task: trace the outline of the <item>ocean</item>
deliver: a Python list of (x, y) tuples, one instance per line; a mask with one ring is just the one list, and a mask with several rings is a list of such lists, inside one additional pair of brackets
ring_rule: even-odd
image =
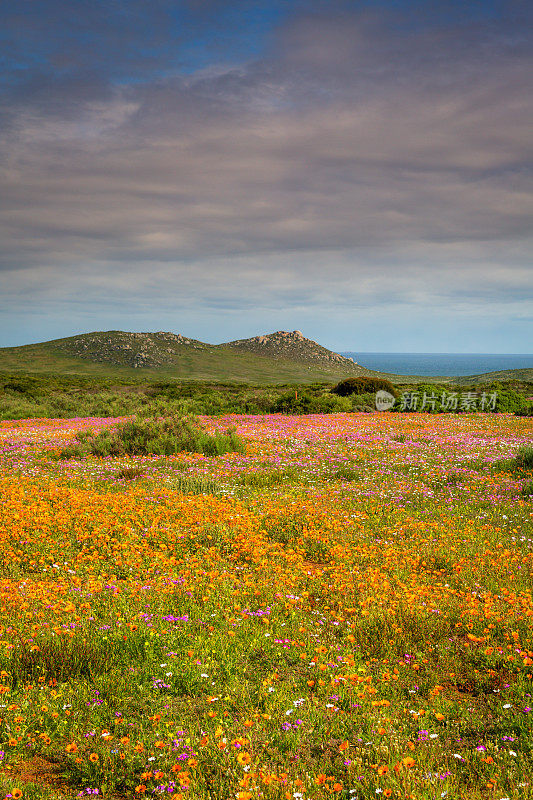
[(527, 354), (488, 354), (446, 353), (394, 353), (372, 352), (344, 352), (340, 354), (352, 358), (360, 365), (374, 370), (396, 374), (430, 376), (463, 376), (503, 370), (529, 368), (533, 368), (533, 355)]

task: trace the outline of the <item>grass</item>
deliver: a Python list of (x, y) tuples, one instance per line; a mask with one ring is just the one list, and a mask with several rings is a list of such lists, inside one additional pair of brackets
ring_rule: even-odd
[[(56, 457), (83, 430), (109, 429), (106, 420), (30, 420), (2, 424), (0, 548), (0, 798), (107, 798), (173, 797), (177, 800), (312, 800), (389, 797), (400, 799), (519, 800), (533, 796), (532, 508), (528, 497), (530, 420), (512, 416), (339, 414), (308, 417), (236, 417), (204, 420), (206, 436), (222, 435), (231, 422), (246, 445), (246, 452), (106, 455), (73, 461)], [(519, 462), (516, 471), (492, 466)]]
[[(196, 452), (212, 456), (216, 456), (229, 452), (244, 452), (245, 446), (241, 438), (236, 435), (234, 428), (228, 428), (224, 433), (216, 432), (212, 434), (207, 433), (197, 419), (175, 415), (162, 417), (134, 418), (97, 432), (91, 430), (78, 433), (73, 443), (58, 453), (60, 458), (80, 458), (90, 455), (100, 457), (134, 455), (154, 455), (165, 456), (185, 452)], [(121, 477), (131, 478), (136, 476), (134, 472), (122, 473)]]
[(265, 384), (280, 383), (313, 383), (317, 381), (335, 382), (346, 375), (346, 369), (324, 364), (303, 364), (290, 359), (273, 358), (232, 348), (201, 343), (190, 345), (170, 343), (171, 354), (166, 352), (170, 342), (165, 342), (161, 353), (163, 357), (161, 365), (135, 368), (124, 358), (114, 350), (110, 350), (111, 361), (106, 361), (107, 340), (120, 342), (125, 335), (118, 331), (102, 333), (101, 352), (95, 351), (93, 360), (72, 353), (72, 342), (80, 337), (74, 337), (18, 347), (0, 348), (0, 371), (11, 373), (23, 373), (76, 375), (89, 377), (133, 379), (138, 382), (140, 375), (146, 380), (212, 381)]

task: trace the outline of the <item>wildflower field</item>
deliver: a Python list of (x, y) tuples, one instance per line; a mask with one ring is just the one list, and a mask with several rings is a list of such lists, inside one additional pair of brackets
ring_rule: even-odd
[(0, 554), (0, 798), (172, 798), (176, 800), (371, 798), (533, 798), (533, 507), (532, 472), (509, 469), (510, 459), (532, 439), (532, 418), (498, 414), (383, 414), (231, 416), (203, 420), (212, 432), (236, 425), (247, 451), (210, 457), (188, 452), (174, 456), (65, 459), (59, 455), (79, 431), (115, 425), (117, 419), (23, 420), (0, 422)]

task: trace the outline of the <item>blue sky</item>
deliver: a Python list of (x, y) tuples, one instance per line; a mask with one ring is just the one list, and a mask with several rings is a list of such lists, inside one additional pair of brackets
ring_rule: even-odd
[(531, 260), (532, 218), (531, 6), (524, 2), (288, 2), (244, 2), (145, 0), (23, 0), (3, 6), (0, 22), (0, 347), (97, 330), (171, 330), (213, 343), (281, 329), (295, 329), (337, 351), (531, 352), (532, 348)]

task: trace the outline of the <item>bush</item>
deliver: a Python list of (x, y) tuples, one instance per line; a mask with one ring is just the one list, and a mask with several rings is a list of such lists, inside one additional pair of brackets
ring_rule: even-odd
[(529, 481), (523, 485), (521, 495), (527, 499), (533, 499), (533, 481)]
[[(511, 387), (496, 383), (487, 386), (465, 385), (460, 386), (448, 384), (424, 384), (402, 385), (399, 401), (395, 404), (392, 410), (396, 412), (404, 412), (422, 411), (426, 413), (443, 413), (447, 412), (460, 413), (484, 412), (515, 413), (526, 407), (527, 402), (523, 396)], [(416, 398), (415, 408), (406, 396), (410, 394)], [(455, 395), (455, 408), (449, 402), (452, 395)], [(472, 407), (466, 402), (469, 394), (473, 400)], [(495, 394), (495, 402), (492, 408), (492, 398)]]
[(376, 397), (375, 393), (365, 393), (351, 396), (350, 401), (352, 404), (352, 410), (355, 412), (371, 412), (376, 411)]
[(485, 390), (488, 395), (492, 392), (497, 392), (496, 411), (503, 413), (517, 413), (522, 411), (527, 408), (528, 404), (526, 398), (514, 389), (510, 387), (505, 387), (497, 384)]
[(396, 397), (397, 392), (393, 384), (389, 380), (371, 377), (361, 376), (356, 378), (349, 378), (342, 381), (335, 386), (331, 391), (336, 394), (342, 397), (372, 393), (382, 390), (386, 391)]
[(496, 461), (493, 465), (493, 469), (497, 471), (506, 471), (516, 473), (520, 475), (533, 471), (533, 447), (529, 446), (523, 446), (518, 449), (517, 455), (514, 458)]
[(353, 409), (351, 403), (344, 398), (332, 396), (331, 393), (319, 394), (314, 394), (310, 392), (291, 391), (282, 395), (273, 403), (271, 408), (273, 413), (300, 414), (316, 414), (349, 412)]
[(519, 448), (517, 455), (513, 461), (514, 465), (516, 469), (522, 471), (526, 471), (533, 470), (533, 446), (523, 446)]
[(182, 452), (200, 452), (206, 455), (216, 456), (226, 452), (246, 452), (243, 440), (237, 436), (234, 429), (229, 429), (223, 434), (218, 433), (211, 435), (206, 432), (195, 418), (174, 416), (170, 417), (134, 418), (118, 425), (111, 429), (105, 429), (97, 433), (90, 431), (80, 433), (76, 436), (74, 444), (61, 451), (61, 458), (84, 457), (91, 454), (99, 457), (135, 455), (170, 455)]

